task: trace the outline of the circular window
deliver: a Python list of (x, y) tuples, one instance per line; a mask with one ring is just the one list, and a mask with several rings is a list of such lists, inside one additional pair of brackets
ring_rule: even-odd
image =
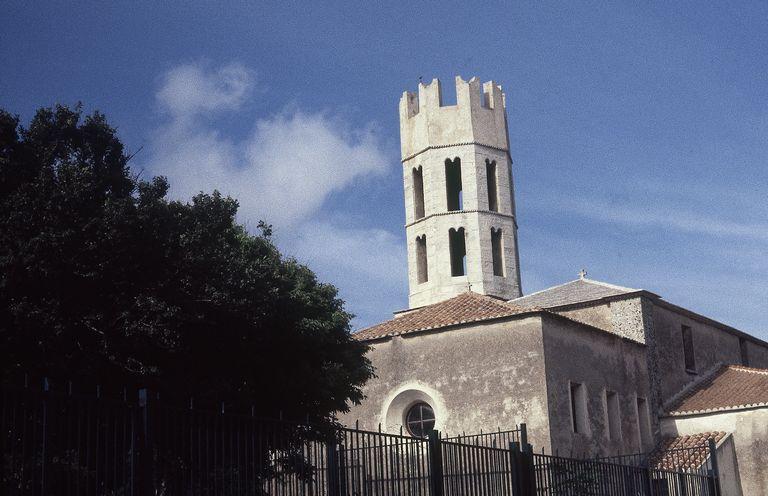
[(434, 412), (431, 406), (424, 402), (417, 402), (408, 409), (406, 416), (406, 426), (409, 433), (415, 437), (427, 437), (428, 433), (435, 428), (435, 417)]

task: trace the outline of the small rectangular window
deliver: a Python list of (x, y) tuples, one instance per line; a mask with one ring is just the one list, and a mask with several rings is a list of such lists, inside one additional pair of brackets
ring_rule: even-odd
[(695, 358), (693, 336), (691, 327), (684, 325), (682, 327), (682, 333), (683, 347), (685, 367), (686, 371), (695, 372)]
[(571, 382), (570, 385), (570, 396), (572, 423), (572, 428), (574, 433), (588, 434), (589, 430), (588, 425), (587, 400), (585, 386), (579, 383)]
[(637, 413), (639, 437), (641, 445), (641, 449), (648, 445), (651, 441), (650, 422), (648, 407), (646, 399), (638, 396), (637, 399)]
[(749, 366), (748, 345), (746, 339), (740, 337), (739, 342), (740, 346), (740, 350), (741, 364), (745, 366)]
[(606, 402), (607, 430), (608, 440), (621, 440), (621, 422), (618, 395), (616, 392), (610, 391), (605, 391), (606, 396), (605, 400)]

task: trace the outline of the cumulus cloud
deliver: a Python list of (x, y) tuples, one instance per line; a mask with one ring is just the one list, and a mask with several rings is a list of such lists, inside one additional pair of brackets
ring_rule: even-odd
[(401, 307), (405, 292), (405, 268), (394, 279), (392, 267), (405, 264), (404, 246), (393, 234), (381, 229), (358, 229), (348, 221), (333, 223), (318, 219), (317, 213), (334, 192), (343, 191), (355, 182), (384, 174), (389, 160), (373, 123), (354, 130), (339, 116), (330, 111), (309, 112), (290, 106), (275, 114), (261, 117), (249, 123), (250, 131), (245, 138), (237, 139), (226, 135), (209, 116), (218, 114), (228, 118), (242, 108), (254, 92), (255, 79), (251, 71), (238, 63), (212, 69), (204, 64), (188, 64), (171, 69), (163, 77), (155, 98), (166, 120), (155, 134), (147, 167), (155, 174), (168, 176), (172, 197), (186, 200), (201, 191), (209, 192), (216, 189), (239, 200), (239, 220), (252, 229), (260, 219), (275, 225), (281, 249), (307, 263), (325, 279), (336, 284), (349, 305), (348, 310), (359, 315), (358, 326), (383, 318), (394, 306)]
[(164, 110), (168, 111), (176, 118), (185, 118), (196, 115), (203, 111), (233, 110), (238, 109), (253, 87), (253, 75), (246, 67), (240, 64), (230, 64), (213, 71), (207, 70), (203, 64), (184, 64), (176, 67), (168, 71), (163, 77), (161, 87), (157, 94), (157, 100)]
[(359, 327), (373, 324), (391, 316), (390, 311), (407, 308), (407, 267), (405, 246), (401, 239), (386, 230), (375, 228), (350, 228), (346, 223), (342, 226), (337, 222), (320, 221), (305, 224), (290, 242), (292, 252), (311, 267), (324, 279), (340, 287), (340, 295), (346, 301), (348, 310), (356, 314), (355, 324)]
[(215, 188), (238, 199), (241, 206), (241, 220), (250, 226), (262, 218), (280, 227), (291, 226), (306, 219), (323, 204), (329, 194), (344, 189), (356, 179), (382, 173), (386, 170), (387, 158), (371, 124), (354, 132), (339, 118), (328, 113), (308, 113), (294, 108), (257, 120), (250, 135), (246, 139), (238, 141), (225, 136), (199, 114), (206, 112), (237, 111), (253, 87), (253, 79), (249, 71), (239, 65), (232, 65), (216, 70), (207, 70), (203, 67), (187, 65), (169, 71), (156, 97), (170, 119), (160, 131), (153, 149), (151, 169), (157, 174), (163, 174), (172, 179), (172, 196), (188, 198), (199, 192)]

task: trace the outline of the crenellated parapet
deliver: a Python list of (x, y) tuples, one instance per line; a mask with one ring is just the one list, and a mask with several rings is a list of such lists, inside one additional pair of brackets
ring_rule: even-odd
[(508, 147), (505, 96), (501, 87), (492, 81), (481, 83), (477, 76), (465, 81), (459, 75), (455, 78), (457, 105), (443, 106), (441, 83), (437, 78), (428, 84), (420, 83), (417, 93), (404, 91), (400, 101), (401, 143), (402, 159), (406, 160), (431, 147), (440, 147), (467, 144), (479, 144), (507, 151)]

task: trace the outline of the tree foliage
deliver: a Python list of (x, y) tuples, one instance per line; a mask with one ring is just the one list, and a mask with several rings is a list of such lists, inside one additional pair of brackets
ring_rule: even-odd
[(283, 258), (270, 240), (271, 227), (260, 223), (260, 234), (249, 234), (235, 219), (238, 203), (217, 193), (196, 195), (189, 203), (167, 200), (167, 179), (140, 180), (132, 174), (124, 147), (101, 113), (83, 117), (81, 110), (60, 107), (39, 110), (27, 128), (21, 126), (18, 118), (0, 109), (0, 362), (4, 374), (16, 371), (82, 381), (149, 386), (171, 396), (253, 403), (260, 414), (327, 419), (362, 399), (361, 386), (373, 374), (362, 344), (350, 338), (350, 317), (333, 286), (319, 282), (311, 270), (292, 259)]

